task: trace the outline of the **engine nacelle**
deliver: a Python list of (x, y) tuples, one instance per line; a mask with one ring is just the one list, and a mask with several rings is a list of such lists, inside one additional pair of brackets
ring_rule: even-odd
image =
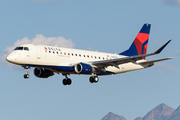
[(92, 66), (88, 64), (83, 63), (79, 63), (75, 65), (75, 72), (78, 73), (85, 74), (89, 74), (93, 72), (94, 68), (92, 68)]
[(34, 69), (34, 74), (36, 77), (43, 78), (47, 78), (54, 75), (55, 74), (51, 71), (47, 69), (37, 68)]

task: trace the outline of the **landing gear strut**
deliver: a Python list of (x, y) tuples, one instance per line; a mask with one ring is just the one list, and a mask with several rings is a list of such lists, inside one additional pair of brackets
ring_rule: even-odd
[(91, 83), (96, 83), (100, 80), (99, 79), (98, 77), (93, 75), (93, 76), (90, 77), (89, 80)]
[(24, 78), (26, 79), (30, 77), (28, 73), (29, 71), (27, 66), (22, 66), (23, 70), (24, 68), (26, 72), (26, 74), (24, 74)]
[(67, 78), (63, 79), (62, 83), (64, 84), (62, 85), (71, 85), (72, 81), (71, 79), (67, 77), (67, 74), (62, 74)]

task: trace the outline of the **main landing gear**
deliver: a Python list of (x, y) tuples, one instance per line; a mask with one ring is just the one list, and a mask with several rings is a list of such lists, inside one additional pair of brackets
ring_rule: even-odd
[[(64, 86), (65, 85), (71, 85), (72, 81), (71, 79), (67, 77), (67, 74), (63, 74), (64, 77), (65, 75), (65, 77), (62, 82)], [(93, 83), (97, 83), (99, 80), (99, 78), (93, 74), (89, 79), (90, 82)]]
[(63, 84), (64, 85), (71, 85), (72, 81), (71, 79), (67, 77), (67, 74), (63, 75), (65, 76), (65, 80), (64, 78), (62, 82)]
[(98, 77), (93, 75), (93, 76), (90, 77), (89, 80), (91, 83), (96, 83), (100, 80), (99, 79)]
[(26, 72), (26, 74), (24, 74), (24, 78), (27, 79), (30, 77), (28, 73), (29, 71), (27, 66), (22, 66), (23, 70), (24, 68)]

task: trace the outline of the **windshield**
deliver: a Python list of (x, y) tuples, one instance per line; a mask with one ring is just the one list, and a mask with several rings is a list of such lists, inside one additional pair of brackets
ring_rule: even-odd
[(13, 50), (23, 50), (23, 47), (17, 47)]
[(24, 50), (29, 51), (28, 47), (17, 47), (13, 50)]

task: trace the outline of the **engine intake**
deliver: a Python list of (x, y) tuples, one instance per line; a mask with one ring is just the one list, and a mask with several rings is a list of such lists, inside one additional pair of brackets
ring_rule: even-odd
[(79, 63), (75, 65), (75, 72), (78, 73), (84, 74), (88, 74), (92, 73), (93, 69), (91, 65), (83, 63)]
[(34, 69), (34, 74), (36, 77), (43, 78), (47, 78), (54, 75), (55, 74), (51, 71), (47, 69), (37, 68)]

